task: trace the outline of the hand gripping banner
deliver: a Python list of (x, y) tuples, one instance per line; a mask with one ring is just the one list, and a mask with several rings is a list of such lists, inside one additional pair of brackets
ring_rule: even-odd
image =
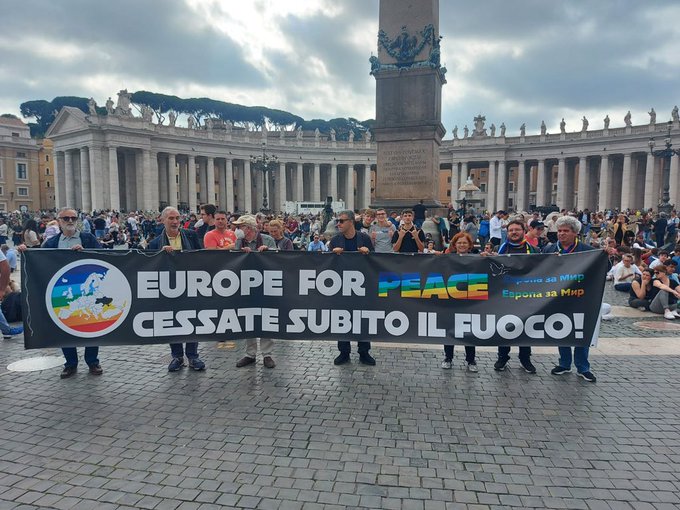
[(21, 275), (26, 349), (66, 346), (145, 344), (254, 338), (329, 340), (360, 340), (438, 344), (495, 345), (588, 345), (596, 329), (604, 287), (607, 259), (602, 250), (565, 255), (459, 256), (285, 252), (243, 253), (200, 251), (178, 253), (125, 251), (82, 251), (38, 249), (24, 252)]

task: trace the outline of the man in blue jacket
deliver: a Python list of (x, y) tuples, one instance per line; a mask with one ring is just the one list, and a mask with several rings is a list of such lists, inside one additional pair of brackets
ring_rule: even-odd
[[(201, 249), (202, 245), (195, 230), (181, 229), (180, 215), (177, 209), (172, 207), (166, 207), (161, 214), (161, 220), (164, 226), (163, 232), (149, 243), (147, 250), (161, 251), (161, 249), (169, 253), (176, 251)], [(187, 355), (189, 367), (197, 371), (205, 369), (205, 364), (198, 356), (198, 342), (187, 342), (185, 350), (182, 343), (170, 343), (172, 358), (167, 371), (174, 372), (184, 367), (184, 353)]]
[[(76, 223), (78, 218), (75, 210), (71, 208), (63, 208), (56, 214), (60, 229), (60, 233), (44, 241), (41, 247), (43, 248), (80, 250), (101, 248), (100, 244), (90, 231), (77, 232)], [(68, 378), (77, 373), (78, 355), (76, 347), (63, 347), (62, 350), (65, 360), (64, 368), (60, 375), (62, 379)], [(101, 375), (103, 372), (98, 359), (99, 346), (86, 346), (84, 354), (84, 358), (89, 368), (89, 373), (93, 375)], [(18, 251), (22, 252), (26, 250), (26, 245), (17, 246)]]
[[(594, 248), (586, 244), (579, 241), (578, 236), (581, 229), (581, 223), (577, 218), (569, 216), (563, 216), (558, 218), (555, 224), (557, 231), (558, 242), (549, 245), (543, 249), (543, 253), (552, 253), (563, 254), (576, 253), (593, 250)], [(590, 365), (588, 359), (589, 347), (573, 347), (573, 361), (577, 371), (577, 375), (589, 382), (595, 382), (596, 378), (590, 370)], [(572, 358), (572, 347), (559, 347), (560, 363), (551, 370), (552, 375), (562, 375), (571, 372)]]

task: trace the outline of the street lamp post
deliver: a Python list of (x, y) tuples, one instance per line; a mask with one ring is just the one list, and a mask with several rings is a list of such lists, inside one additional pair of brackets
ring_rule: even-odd
[(652, 156), (663, 158), (664, 164), (663, 179), (664, 179), (662, 199), (658, 207), (658, 212), (663, 212), (669, 215), (673, 208), (673, 204), (670, 203), (669, 187), (671, 158), (675, 155), (680, 155), (680, 150), (672, 148), (671, 137), (672, 121), (668, 121), (668, 132), (665, 141), (665, 148), (657, 150), (654, 150), (655, 144), (653, 136), (648, 143)]
[(463, 192), (462, 204), (463, 206), (463, 217), (465, 217), (467, 213), (467, 201), (472, 199), (474, 191), (475, 193), (481, 190), (473, 183), (471, 175), (468, 175), (466, 182), (458, 189), (458, 193)]
[(274, 175), (275, 170), (278, 165), (278, 157), (275, 155), (267, 155), (266, 150), (266, 143), (262, 142), (262, 155), (250, 155), (250, 161), (254, 169), (263, 172), (263, 179), (264, 183), (263, 188), (263, 201), (261, 211), (264, 212), (269, 212), (271, 211), (269, 207), (267, 190), (268, 186), (268, 175), (270, 171)]

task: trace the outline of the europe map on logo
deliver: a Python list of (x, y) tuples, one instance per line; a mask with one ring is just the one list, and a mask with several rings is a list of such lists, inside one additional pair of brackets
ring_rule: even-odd
[(69, 264), (54, 276), (47, 288), (46, 299), (48, 311), (55, 324), (68, 333), (81, 337), (95, 337), (103, 335), (115, 329), (126, 317), (131, 305), (131, 290), (126, 278), (120, 270), (102, 261), (90, 259)]

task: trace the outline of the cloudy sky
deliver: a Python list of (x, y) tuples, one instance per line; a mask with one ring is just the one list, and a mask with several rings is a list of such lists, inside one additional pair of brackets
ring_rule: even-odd
[[(19, 113), (19, 103), (34, 99), (49, 99), (61, 95), (93, 96), (101, 106), (120, 89), (147, 90), (186, 97), (206, 97), (248, 105), (260, 105), (286, 110), (306, 118), (354, 117), (362, 120), (375, 117), (375, 81), (369, 74), (369, 57), (377, 48), (378, 0), (21, 0), (0, 0), (4, 30), (0, 31), (0, 113)], [(442, 36), (442, 62), (449, 70), (443, 92), (443, 120), (449, 139), (454, 125), (472, 127), (472, 118), (480, 112), (486, 116), (488, 124), (505, 122), (509, 134), (517, 134), (522, 123), (527, 123), (527, 133), (537, 133), (543, 119), (551, 132), (558, 132), (562, 116), (569, 130), (580, 130), (582, 115), (589, 117), (591, 129), (601, 128), (604, 115), (611, 116), (611, 127), (622, 126), (626, 111), (631, 110), (634, 124), (646, 124), (650, 107), (656, 108), (659, 122), (667, 120), (674, 105), (680, 102), (679, 71), (680, 39), (680, 3), (674, 0), (646, 2), (631, 0), (583, 1), (485, 0), (477, 2), (446, 0), (440, 1), (440, 32)]]

